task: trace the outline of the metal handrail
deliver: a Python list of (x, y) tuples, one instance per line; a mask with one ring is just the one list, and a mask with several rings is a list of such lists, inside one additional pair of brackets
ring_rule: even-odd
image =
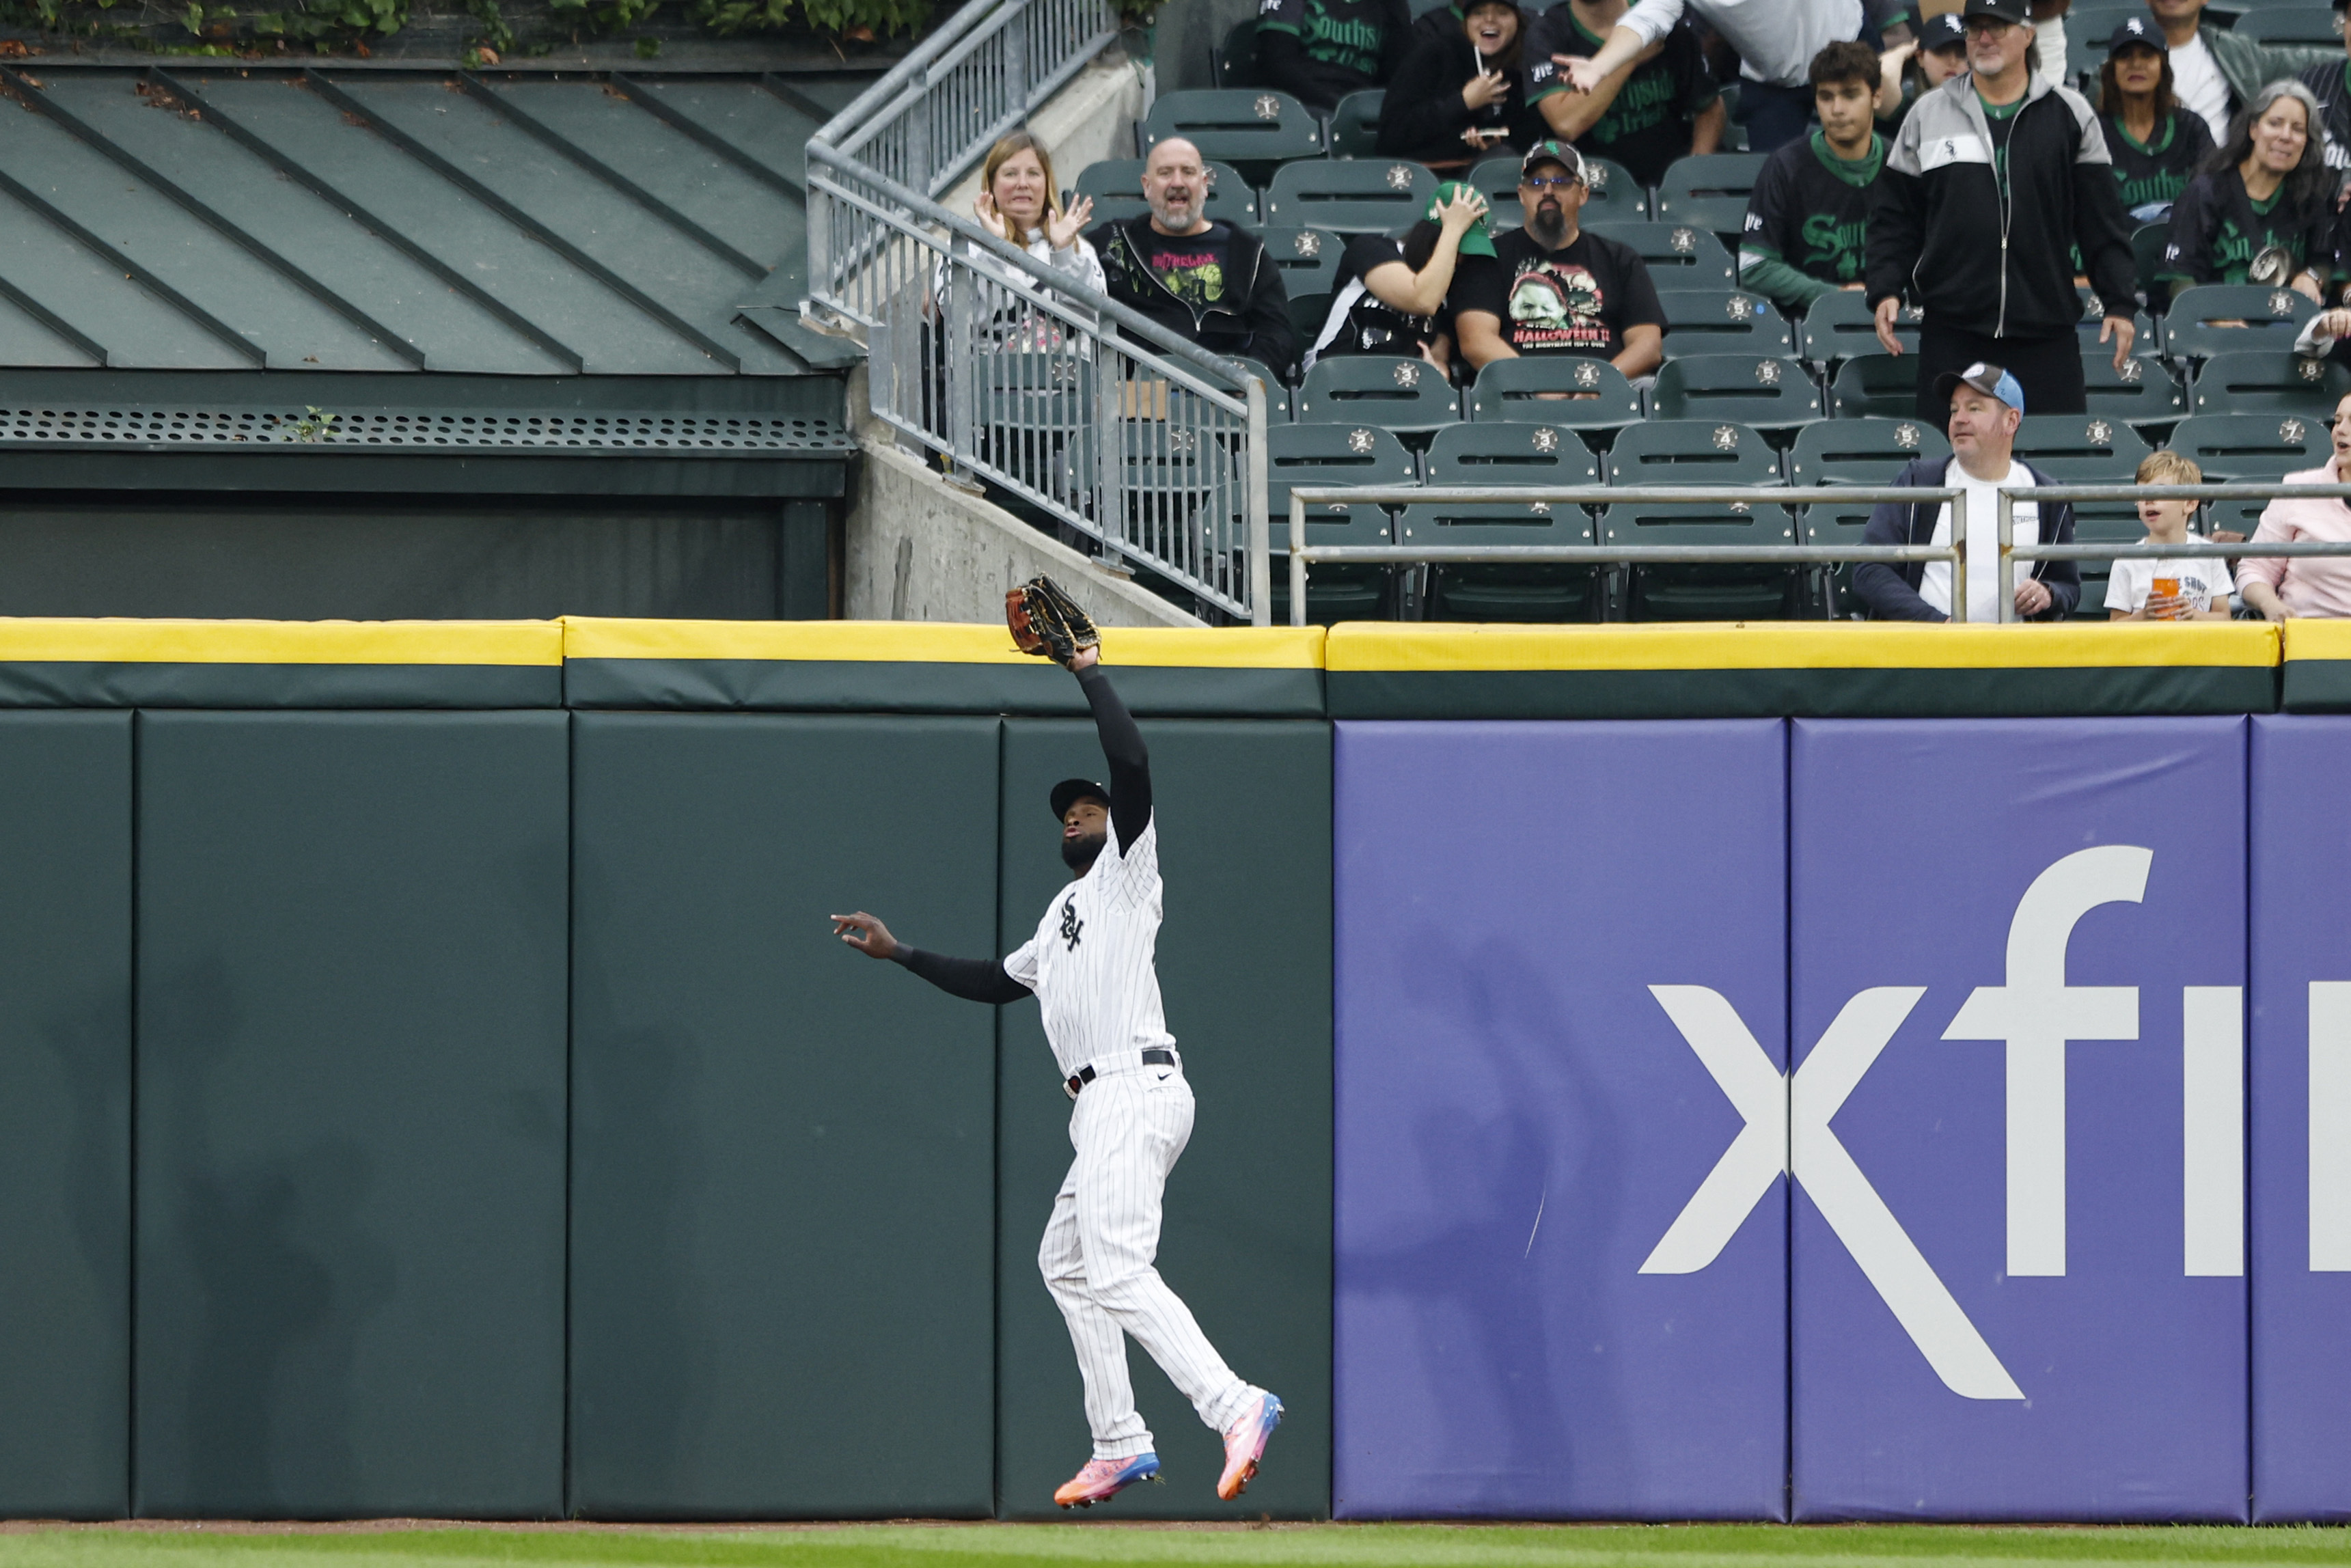
[(2291, 484), (2279, 480), (2183, 486), (2099, 485), (2089, 484), (2003, 486), (1998, 490), (1997, 528), (2000, 619), (2013, 621), (2013, 564), (2016, 559), (2083, 560), (2147, 559), (2249, 559), (2351, 557), (2351, 542), (2274, 541), (2263, 544), (2192, 539), (2173, 546), (2137, 541), (2126, 544), (2019, 545), (2013, 541), (2013, 512), (2017, 500), (2091, 501), (2274, 499), (2284, 496), (2351, 501), (2351, 485)]

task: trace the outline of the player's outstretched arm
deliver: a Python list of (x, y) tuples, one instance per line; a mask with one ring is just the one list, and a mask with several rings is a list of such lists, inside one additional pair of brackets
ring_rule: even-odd
[(845, 944), (869, 956), (894, 961), (947, 993), (970, 1000), (999, 1005), (1021, 999), (1031, 994), (994, 960), (953, 958), (918, 949), (895, 939), (880, 919), (862, 912), (832, 915), (835, 935)]
[(1138, 839), (1151, 820), (1152, 796), (1147, 751), (1138, 727), (1098, 662), (1098, 649), (1081, 649), (1070, 665), (1086, 694), (1109, 768), (1113, 825), (1121, 854)]

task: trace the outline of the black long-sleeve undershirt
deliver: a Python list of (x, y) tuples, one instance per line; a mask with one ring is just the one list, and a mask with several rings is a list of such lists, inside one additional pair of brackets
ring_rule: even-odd
[[(1076, 672), (1094, 717), (1110, 774), (1112, 823), (1122, 857), (1149, 824), (1153, 804), (1146, 747), (1134, 718), (1098, 664)], [(1001, 1006), (1026, 998), (1031, 992), (1008, 974), (998, 960), (949, 957), (900, 943), (892, 957), (913, 973), (958, 998)]]

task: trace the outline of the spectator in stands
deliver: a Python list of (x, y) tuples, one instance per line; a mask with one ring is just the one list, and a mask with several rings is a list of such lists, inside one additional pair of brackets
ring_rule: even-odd
[(2198, 284), (2251, 282), (2289, 286), (2321, 304), (2333, 267), (2334, 197), (2336, 182), (2314, 131), (2318, 107), (2309, 89), (2296, 80), (2280, 80), (2262, 89), (2234, 123), (2230, 137), (2183, 190), (2173, 210), (2158, 282), (2169, 282), (2175, 290)]
[(1982, 360), (2004, 365), (2043, 413), (2079, 413), (2086, 408), (2072, 250), (2078, 247), (2096, 295), (2115, 303), (2100, 329), (2099, 342), (2112, 342), (2117, 370), (2126, 362), (2135, 334), (2136, 264), (2103, 136), (2089, 104), (2076, 93), (2034, 76), (2025, 0), (1965, 0), (1970, 76), (1953, 79), (1919, 100), (1887, 152), (1868, 230), (1867, 290), (1884, 349), (1899, 354), (1895, 325), (1906, 291), (1925, 311), (1918, 341), (1920, 418), (1939, 418), (1943, 401), (1933, 386), (1945, 371)]
[(1345, 94), (1387, 84), (1403, 59), (1413, 21), (1405, 0), (1260, 0), (1255, 35), (1259, 83), (1288, 93), (1309, 108), (1328, 111)]
[(1874, 96), (1879, 57), (1863, 43), (1831, 44), (1814, 57), (1810, 69), (1821, 127), (1806, 140), (1790, 143), (1771, 155), (1751, 191), (1740, 243), (1739, 263), (1741, 286), (1767, 296), (1787, 314), (1801, 315), (1817, 298), (1843, 289), (1862, 290), (1869, 207), (1884, 158), (1884, 142), (1874, 131)]
[(2147, 0), (2147, 6), (2165, 36), (2179, 101), (2202, 118), (2216, 143), (2227, 139), (2232, 114), (2257, 96), (2265, 84), (2310, 68), (2335, 62), (2337, 53), (2330, 48), (2263, 44), (2241, 32), (2213, 28), (2201, 21), (2207, 0)]
[(1519, 192), (1524, 226), (1496, 240), (1494, 259), (1469, 258), (1459, 267), (1452, 303), (1461, 351), (1475, 369), (1499, 359), (1535, 354), (1564, 354), (1609, 359), (1628, 379), (1650, 375), (1662, 361), (1664, 315), (1644, 261), (1629, 246), (1580, 228), (1579, 216), (1587, 194), (1583, 160), (1572, 146), (1548, 140), (1530, 151), (1522, 161)]
[(1917, 98), (1968, 70), (1965, 27), (1958, 12), (1945, 12), (1926, 19), (1917, 41), (1890, 49), (1881, 59), (1881, 78), (1876, 108), (1879, 131), (1890, 138), (1908, 113)]
[(1604, 39), (1626, 12), (1626, 0), (1561, 0), (1539, 17), (1531, 48), (1528, 93), (1551, 132), (1587, 153), (1621, 163), (1644, 186), (1654, 186), (1676, 158), (1719, 150), (1727, 116), (1721, 95), (1694, 29), (1686, 20), (1675, 24), (1586, 91), (1573, 89), (1558, 61), (1591, 56), (1604, 48)]
[(1287, 377), (1297, 357), (1297, 337), (1289, 319), (1286, 291), (1279, 270), (1257, 237), (1235, 224), (1207, 219), (1201, 209), (1207, 192), (1206, 168), (1195, 145), (1180, 137), (1157, 142), (1147, 154), (1141, 183), (1148, 214), (1099, 225), (1086, 235), (1102, 257), (1109, 296), (1214, 353), (1251, 358)]
[[(1081, 234), (1092, 209), (1090, 197), (1063, 212), (1050, 153), (1025, 129), (1007, 134), (993, 146), (983, 165), (981, 189), (972, 207), (979, 225), (993, 236), (1097, 291), (1105, 290), (1104, 274), (1095, 249)], [(1016, 351), (1045, 350), (1059, 347), (1063, 335), (1060, 322), (1041, 312), (1001, 304), (977, 329), (998, 347)], [(934, 280), (935, 292), (948, 286), (944, 263)], [(1021, 276), (1019, 286), (1033, 292), (1035, 281)], [(967, 248), (977, 255), (980, 247), (967, 243)]]
[[(2273, 622), (2296, 617), (2351, 618), (2351, 558), (2245, 558), (2237, 564), (2236, 583), (2244, 606)], [(2351, 508), (2340, 500), (2284, 496), (2269, 502), (2252, 538), (2255, 543), (2309, 541), (2351, 543)], [(2351, 395), (2340, 402), (2332, 419), (2333, 456), (2324, 467), (2286, 475), (2289, 484), (2330, 485), (2346, 483), (2351, 473)]]
[[(1948, 432), (1953, 456), (1944, 463), (1926, 457), (1910, 460), (1889, 482), (1896, 486), (1960, 487), (1966, 497), (1967, 613), (1970, 623), (1998, 620), (1997, 509), (1999, 488), (2049, 484), (2050, 476), (2011, 454), (2026, 398), (2015, 377), (1996, 364), (1977, 363), (1938, 376), (1931, 392), (1949, 411)], [(1863, 563), (1853, 570), (1854, 588), (1876, 620), (1942, 621), (1949, 618), (1953, 572), (1949, 562)], [(1873, 511), (1863, 539), (1868, 545), (1950, 545), (1953, 523), (1950, 504), (1881, 503)], [(2078, 568), (2071, 562), (2040, 561), (2013, 588), (2014, 611), (2021, 619), (2063, 619), (2074, 610), (2081, 591)], [(2019, 501), (2012, 508), (2013, 541), (2070, 544), (2074, 533), (2070, 504)]]
[[(2298, 78), (2312, 90), (2320, 106), (2319, 119), (2328, 166), (2340, 173), (2351, 169), (2351, 60), (2328, 58), (2303, 68)], [(2338, 24), (2343, 25), (2346, 53), (2351, 56), (2351, 13), (2343, 0), (2335, 0), (2334, 7)]]
[(1458, 30), (1434, 38), (1416, 36), (1384, 100), (1376, 144), (1381, 154), (1416, 159), (1433, 168), (1462, 167), (1484, 152), (1509, 145), (1522, 150), (1542, 137), (1542, 117), (1526, 103), (1522, 54), (1526, 19), (1510, 0), (1475, 0)]
[[(2232, 585), (2223, 559), (2188, 557), (2178, 559), (2126, 559), (2114, 560), (2105, 600), (2111, 620), (2231, 620)], [(2197, 504), (2187, 500), (2143, 498), (2137, 502), (2137, 514), (2147, 530), (2146, 542), (2171, 546), (2189, 541), (2187, 522)], [(2139, 463), (2135, 477), (2139, 486), (2202, 484), (2201, 469), (2191, 460), (2168, 448), (2154, 452)]]
[(2202, 117), (2180, 108), (2163, 34), (2142, 16), (2131, 16), (2119, 22), (2110, 37), (2101, 76), (2101, 123), (2123, 206), (2131, 219), (2138, 223), (2163, 222), (2200, 164), (2215, 148)]
[(1461, 255), (1493, 258), (1496, 247), (1485, 228), (1486, 199), (1467, 183), (1449, 182), (1438, 186), (1426, 214), (1400, 240), (1377, 232), (1351, 237), (1335, 277), (1332, 307), (1319, 333), (1306, 350), (1302, 368), (1311, 370), (1318, 358), (1361, 353), (1416, 355), (1449, 372), (1453, 326), (1446, 304)]
[(1861, 0), (1640, 0), (1610, 27), (1605, 45), (1588, 56), (1557, 53), (1555, 62), (1577, 92), (1594, 92), (1615, 72), (1667, 35), (1685, 16), (1714, 29), (1741, 59), (1739, 120), (1747, 128), (1750, 150), (1768, 152), (1802, 136), (1813, 108), (1807, 73), (1811, 60), (1829, 43), (1861, 37), (1864, 20)]

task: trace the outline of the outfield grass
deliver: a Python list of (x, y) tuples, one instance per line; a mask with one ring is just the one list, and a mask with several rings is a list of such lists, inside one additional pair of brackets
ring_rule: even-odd
[(1268, 1528), (1124, 1526), (1093, 1522), (1066, 1526), (859, 1526), (792, 1529), (364, 1527), (327, 1532), (242, 1526), (155, 1525), (13, 1530), (0, 1534), (0, 1568), (465, 1568), (469, 1564), (530, 1564), (556, 1568), (708, 1563), (718, 1568), (1064, 1568), (1081, 1563), (1393, 1568), (1971, 1568), (1987, 1563), (2075, 1568), (2159, 1563), (2351, 1565), (2351, 1531), (2335, 1528), (1855, 1526), (1852, 1527), (1278, 1525)]

